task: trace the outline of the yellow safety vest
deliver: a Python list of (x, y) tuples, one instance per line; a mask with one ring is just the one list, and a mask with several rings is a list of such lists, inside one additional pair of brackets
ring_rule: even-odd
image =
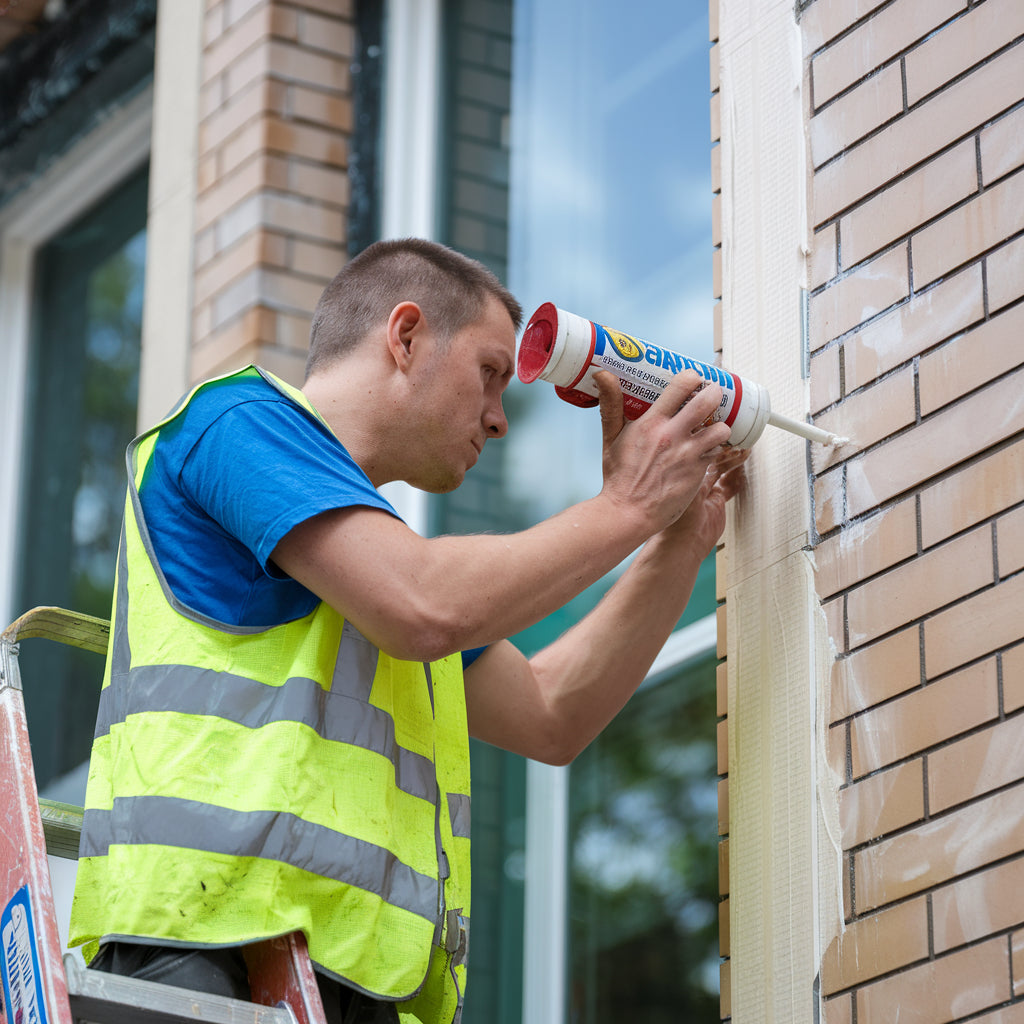
[[(427, 1022), (457, 1021), (461, 1015), (469, 915), (469, 758), (464, 688), (459, 654), (430, 664), (398, 660), (381, 651), (324, 601), (305, 617), (264, 630), (222, 624), (182, 606), (168, 590), (149, 539), (137, 492), (162, 429), (179, 415), (201, 386), (168, 419), (134, 441), (128, 450), (129, 484), (113, 608), (113, 627), (90, 766), (79, 868), (71, 922), (71, 945), (124, 936), (165, 944), (229, 946), (303, 930), (314, 964), (359, 990), (397, 1003), (402, 1016)], [(231, 376), (261, 376), (322, 424), (302, 393), (253, 366)]]

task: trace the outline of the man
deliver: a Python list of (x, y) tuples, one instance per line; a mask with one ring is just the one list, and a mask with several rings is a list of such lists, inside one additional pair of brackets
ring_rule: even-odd
[[(419, 537), (400, 520), (376, 488), (399, 479), (436, 494), (457, 488), (487, 442), (507, 433), (501, 397), (513, 374), (520, 306), (488, 270), (452, 251), (421, 239), (376, 243), (350, 262), (324, 292), (313, 319), (307, 377), (301, 392), (253, 367), (198, 387), (166, 421), (133, 443), (108, 664), (93, 750), (71, 942), (102, 941), (94, 967), (245, 997), (244, 944), (300, 929), (305, 932), (330, 1019), (453, 1021), (460, 1017), (469, 916), (469, 734), (530, 758), (566, 764), (605, 726), (637, 687), (686, 605), (699, 566), (723, 530), (725, 503), (740, 486), (742, 455), (721, 453), (729, 428), (708, 421), (722, 395), (691, 373), (680, 374), (645, 416), (625, 426), (617, 381), (600, 375), (604, 482), (599, 495), (514, 536)], [(554, 611), (644, 545), (598, 609), (529, 661), (506, 638)]]

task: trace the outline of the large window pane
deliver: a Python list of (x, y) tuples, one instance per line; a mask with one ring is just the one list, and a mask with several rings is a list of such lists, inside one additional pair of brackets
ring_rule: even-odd
[[(18, 545), (19, 565), (16, 608), (20, 612), (37, 605), (52, 604), (103, 617), (109, 617), (117, 546), (125, 491), (125, 448), (135, 433), (144, 270), (147, 174), (144, 168), (96, 208), (49, 242), (39, 253), (23, 459), (25, 469)], [(91, 743), (102, 663), (95, 656), (53, 644), (26, 644), (20, 658), (25, 681), (25, 697), (37, 782), (41, 788), (86, 761)], [(63, 796), (82, 799), (85, 785), (79, 780)]]
[(596, 741), (573, 763), (570, 793), (570, 1020), (575, 1024), (614, 1024), (627, 1019), (653, 1024), (717, 1020), (719, 987), (716, 751), (713, 726), (715, 719), (715, 659), (713, 655), (640, 692)]

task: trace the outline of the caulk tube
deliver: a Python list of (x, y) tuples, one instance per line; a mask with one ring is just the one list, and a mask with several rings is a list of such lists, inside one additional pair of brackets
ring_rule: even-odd
[(598, 390), (592, 375), (601, 370), (610, 370), (619, 380), (623, 391), (625, 415), (632, 420), (640, 416), (660, 396), (675, 373), (688, 369), (696, 371), (704, 380), (721, 385), (724, 397), (711, 420), (723, 422), (732, 429), (728, 444), (740, 448), (751, 448), (762, 432), (770, 416), (769, 394), (763, 387), (720, 368), (611, 329), (558, 308), (549, 302), (539, 307), (529, 321), (521, 341), (517, 361), (518, 377), (527, 383), (540, 379), (554, 384), (560, 397), (576, 405), (596, 405)]

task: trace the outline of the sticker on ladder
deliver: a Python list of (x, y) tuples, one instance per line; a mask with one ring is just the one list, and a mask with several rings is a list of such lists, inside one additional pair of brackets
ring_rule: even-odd
[(47, 1019), (43, 995), (30, 896), (26, 885), (13, 895), (0, 916), (0, 939), (2, 943), (2, 958), (0, 962), (8, 1024), (46, 1024)]

